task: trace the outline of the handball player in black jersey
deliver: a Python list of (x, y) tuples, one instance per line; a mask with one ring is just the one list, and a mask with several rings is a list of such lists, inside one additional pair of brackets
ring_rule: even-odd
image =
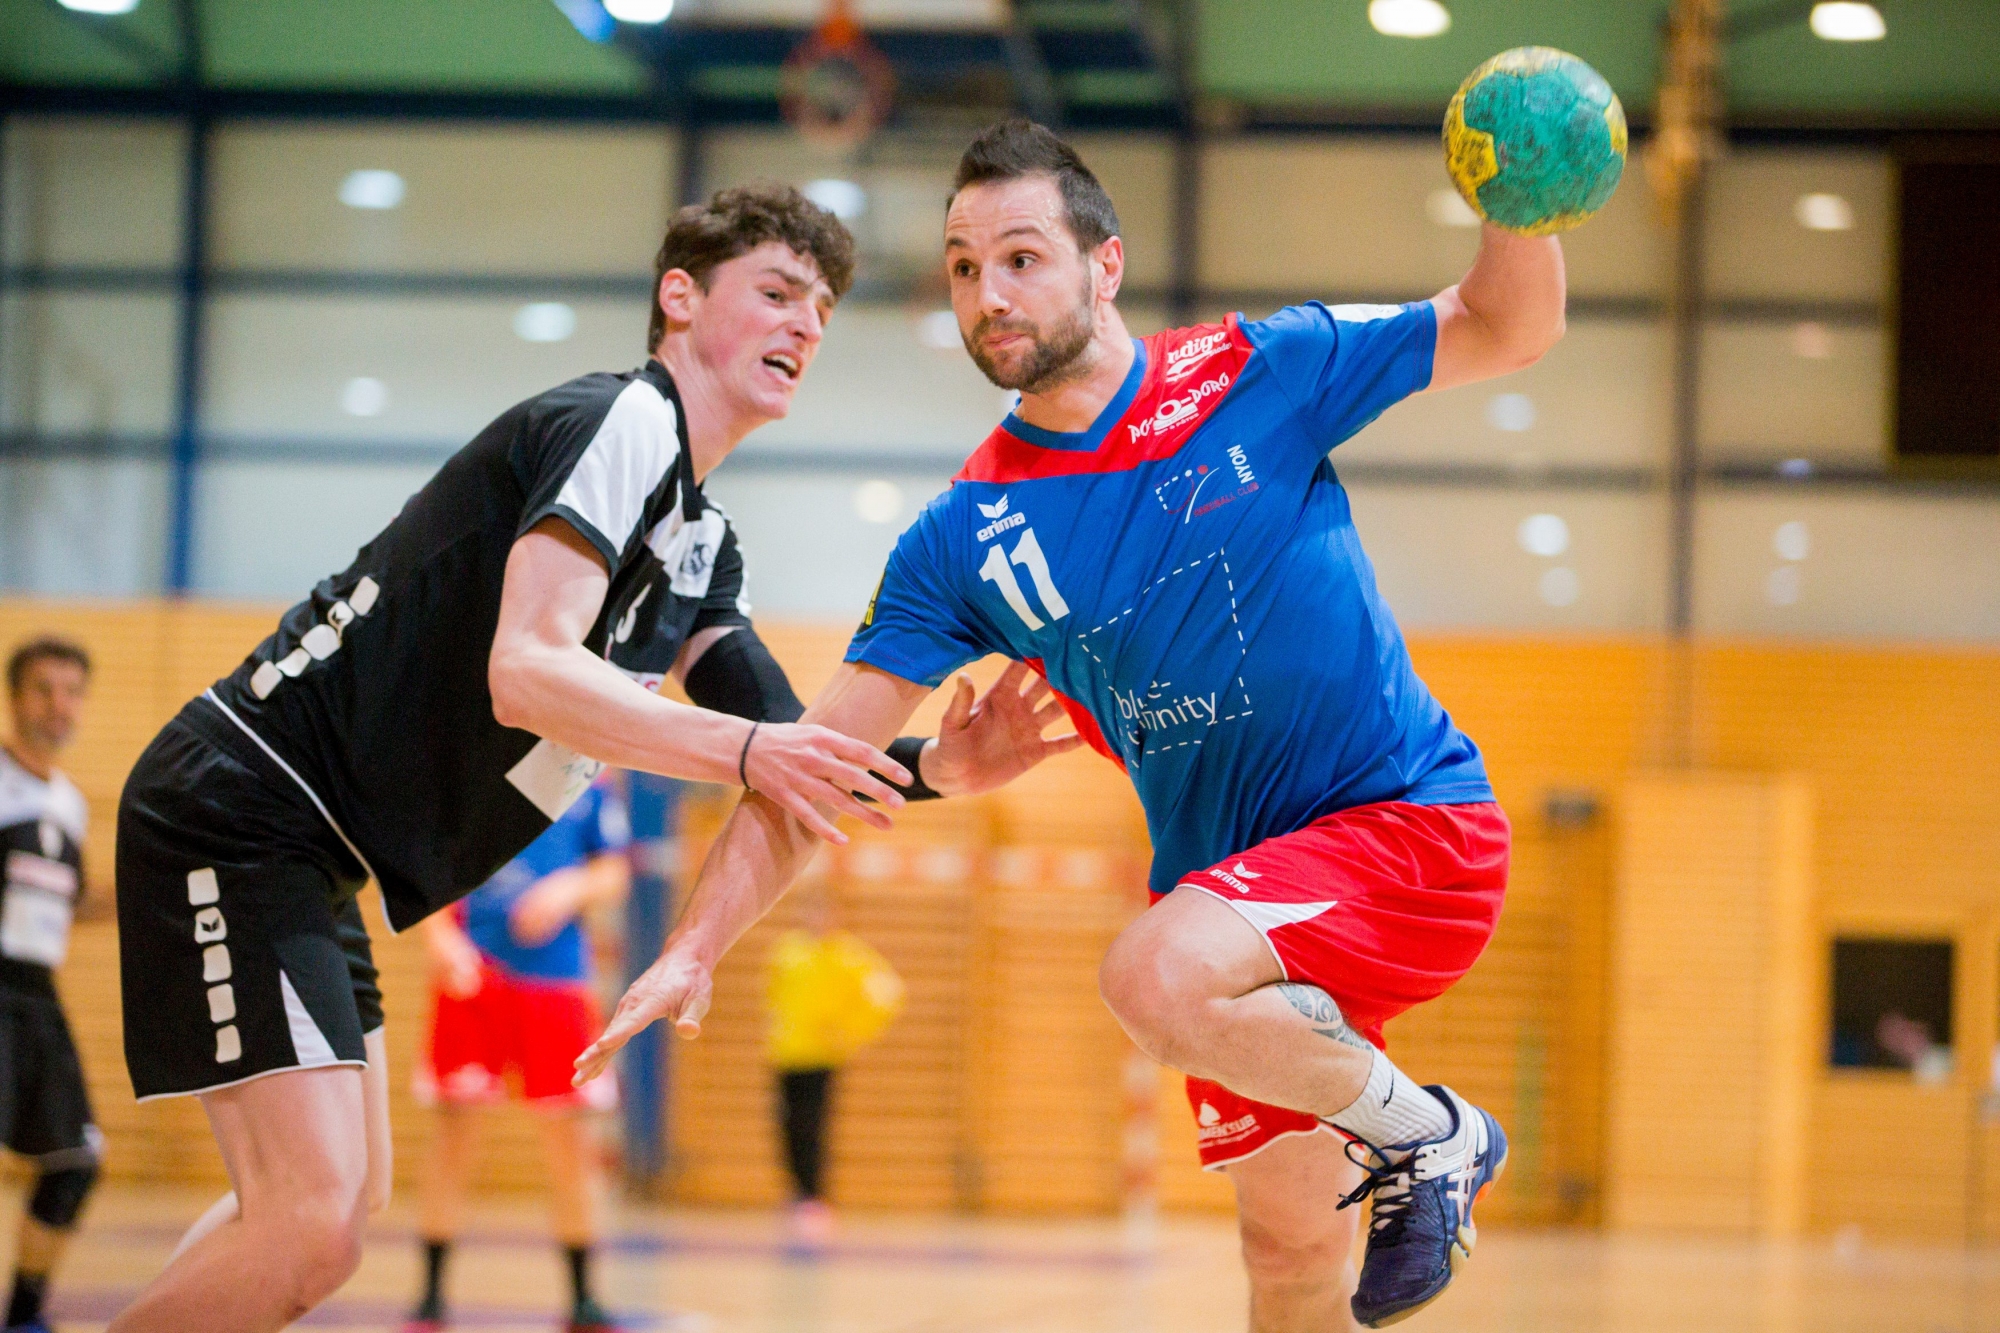
[[(235, 672), (189, 703), (141, 756), (120, 801), (117, 877), (127, 1064), (140, 1099), (200, 1094), (235, 1189), (192, 1228), (165, 1270), (110, 1327), (115, 1330), (273, 1330), (301, 1316), (355, 1271), (366, 1213), (387, 1199), (389, 1153), (380, 1000), (354, 894), (370, 877), (379, 885), (390, 926), (401, 931), (476, 888), (559, 817), (605, 764), (757, 790), (824, 837), (845, 841), (820, 808), (883, 828), (905, 798), (988, 790), (1076, 741), (1040, 738), (1057, 706), (1013, 671), (976, 706), (962, 680), (938, 738), (875, 747), (797, 720), (803, 708), (749, 622), (741, 554), (726, 514), (703, 496), (701, 482), (752, 429), (784, 416), (853, 271), (852, 240), (837, 220), (785, 186), (729, 190), (675, 215), (658, 256), (648, 362), (636, 371), (587, 375), (514, 406), (450, 460), (344, 571), (321, 582)], [(671, 674), (698, 706), (679, 705), (656, 692)]]

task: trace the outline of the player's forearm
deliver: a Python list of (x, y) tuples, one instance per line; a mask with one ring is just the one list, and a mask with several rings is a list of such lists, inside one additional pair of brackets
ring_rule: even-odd
[(1478, 256), (1462, 281), (1450, 291), (1480, 333), (1486, 374), (1505, 373), (1531, 365), (1559, 341), (1565, 331), (1566, 279), (1562, 249), (1556, 237), (1524, 237), (1488, 224), (1484, 227)]
[(668, 939), (666, 952), (689, 955), (711, 971), (729, 947), (772, 908), (818, 847), (819, 840), (776, 804), (754, 793), (747, 793), (709, 850), (687, 909)]
[(647, 691), (583, 646), (533, 643), (502, 648), (496, 645), (490, 678), (496, 718), (505, 725), (526, 730), (610, 765), (692, 780), (732, 784), (737, 781), (737, 759), (749, 729), (742, 720), (677, 703)]

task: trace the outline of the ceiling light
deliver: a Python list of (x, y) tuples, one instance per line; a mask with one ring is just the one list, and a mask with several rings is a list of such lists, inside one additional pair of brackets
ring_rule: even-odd
[(564, 342), (574, 334), (577, 322), (575, 312), (569, 305), (558, 302), (540, 302), (524, 305), (518, 309), (513, 320), (513, 328), (517, 335), (525, 341), (540, 343)]
[(622, 22), (638, 24), (655, 24), (663, 22), (672, 14), (675, 0), (603, 0), (605, 10), (614, 18)]
[(116, 15), (129, 13), (136, 9), (139, 0), (58, 0), (64, 8), (77, 12), (98, 15)]
[(886, 525), (894, 522), (902, 513), (904, 502), (903, 490), (890, 480), (873, 479), (861, 483), (856, 489), (853, 499), (854, 507), (858, 516), (867, 522)]
[(1810, 537), (1807, 525), (1802, 521), (1794, 520), (1783, 523), (1776, 528), (1773, 535), (1773, 548), (1776, 554), (1787, 561), (1796, 562), (1805, 560), (1810, 553)]
[(1815, 3), (1810, 16), (1810, 27), (1815, 35), (1825, 40), (1850, 42), (1880, 40), (1886, 36), (1886, 22), (1881, 12), (1872, 3), (1853, 3), (1843, 2)]
[(1805, 359), (1823, 360), (1831, 358), (1834, 352), (1832, 335), (1826, 324), (1814, 321), (1805, 321), (1795, 325), (1792, 330), (1792, 346), (1796, 355)]
[(1481, 223), (1480, 217), (1454, 188), (1438, 188), (1426, 198), (1426, 212), (1432, 222), (1440, 226), (1456, 228), (1477, 228)]
[(1449, 10), (1437, 0), (1371, 0), (1368, 9), (1369, 21), (1376, 31), (1389, 36), (1415, 38), (1432, 37), (1445, 32), (1451, 25)]
[(1794, 204), (1794, 216), (1802, 227), (1817, 231), (1843, 231), (1852, 229), (1856, 223), (1852, 205), (1841, 195), (1830, 193), (1810, 193), (1800, 197)]
[(1800, 596), (1802, 581), (1800, 568), (1795, 565), (1786, 565), (1771, 571), (1767, 577), (1765, 590), (1767, 599), (1773, 606), (1790, 606), (1797, 603)]
[(1569, 545), (1569, 531), (1564, 518), (1550, 513), (1539, 513), (1522, 520), (1517, 530), (1517, 539), (1522, 548), (1530, 554), (1543, 557), (1555, 557), (1565, 552)]
[(370, 377), (356, 377), (348, 381), (343, 388), (341, 396), (341, 408), (349, 415), (366, 418), (379, 415), (386, 409), (388, 398), (387, 388), (383, 381)]
[(1519, 393), (1502, 393), (1494, 396), (1488, 403), (1487, 416), (1489, 423), (1498, 430), (1516, 433), (1528, 431), (1535, 424), (1537, 413), (1533, 401), (1529, 396)]
[(845, 223), (859, 218), (867, 210), (867, 196), (865, 190), (857, 183), (843, 179), (829, 178), (810, 181), (803, 187), (802, 192), (809, 200), (831, 213)]
[(938, 350), (956, 350), (963, 345), (955, 313), (947, 308), (926, 313), (917, 323), (917, 337), (924, 346)]
[(381, 169), (359, 169), (349, 173), (339, 186), (338, 199), (345, 205), (356, 209), (375, 210), (393, 209), (401, 203), (405, 194), (405, 182), (397, 172)]
[(1552, 606), (1563, 607), (1573, 604), (1579, 596), (1581, 586), (1574, 570), (1565, 566), (1558, 566), (1547, 570), (1538, 582), (1538, 591), (1543, 601)]

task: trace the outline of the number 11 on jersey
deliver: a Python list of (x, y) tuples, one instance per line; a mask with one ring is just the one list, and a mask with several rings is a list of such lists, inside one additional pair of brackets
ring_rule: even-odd
[(1015, 563), (1029, 570), (1038, 597), (1052, 620), (1060, 620), (1070, 614), (1070, 609), (1054, 585), (1048, 561), (1040, 546), (1033, 529), (1024, 530), (1010, 556), (997, 541), (990, 549), (980, 572), (981, 579), (995, 584), (1003, 598), (1030, 631), (1040, 630), (1046, 624), (1030, 605), (1012, 569)]

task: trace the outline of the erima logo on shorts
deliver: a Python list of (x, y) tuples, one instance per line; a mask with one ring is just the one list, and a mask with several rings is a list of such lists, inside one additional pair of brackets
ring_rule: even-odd
[(1260, 874), (1250, 871), (1239, 861), (1234, 868), (1234, 874), (1219, 869), (1211, 868), (1207, 873), (1214, 878), (1244, 894), (1252, 893), (1252, 887), (1243, 880), (1262, 878)]
[(187, 874), (188, 902), (197, 909), (194, 918), (194, 939), (201, 946), (202, 969), (210, 1020), (216, 1026), (216, 1063), (232, 1063), (242, 1058), (241, 1035), (234, 1022), (237, 1012), (231, 983), (232, 966), (226, 940), (227, 925), (219, 905), (219, 883), (214, 868), (200, 868)]

